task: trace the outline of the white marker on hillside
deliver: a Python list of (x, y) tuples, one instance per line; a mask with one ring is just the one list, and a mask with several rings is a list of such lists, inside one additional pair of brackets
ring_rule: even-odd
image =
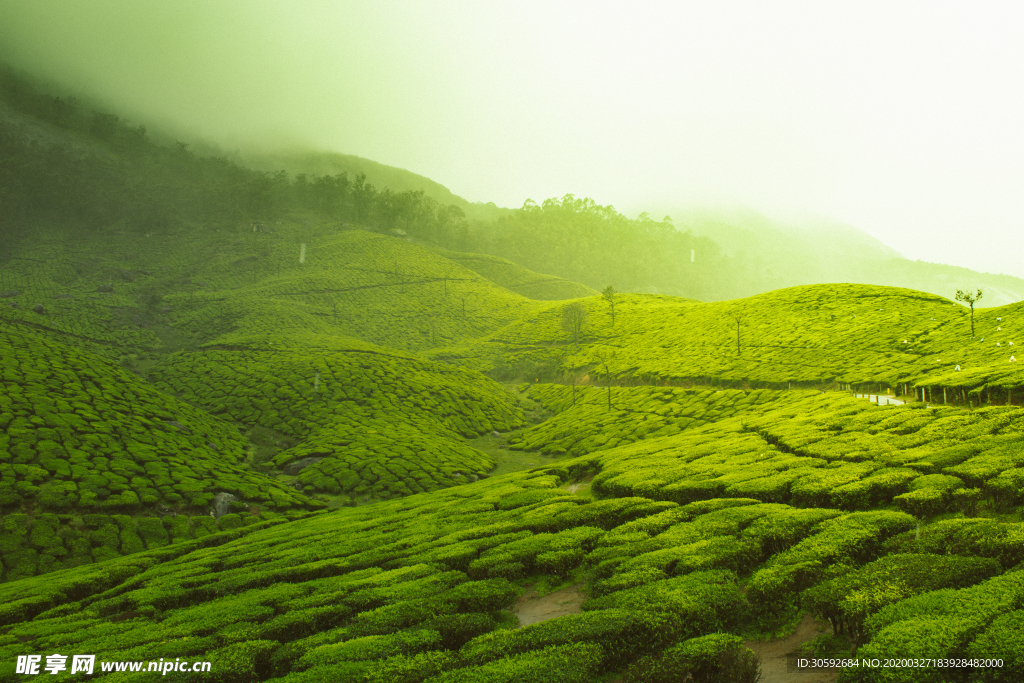
[(306, 244), (301, 242), (300, 247), (299, 264), (303, 264), (305, 260)]

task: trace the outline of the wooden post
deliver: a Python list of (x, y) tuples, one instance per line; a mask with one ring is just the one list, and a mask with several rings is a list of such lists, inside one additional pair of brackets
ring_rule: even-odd
[(946, 387), (943, 387), (943, 404), (947, 404), (947, 392)]

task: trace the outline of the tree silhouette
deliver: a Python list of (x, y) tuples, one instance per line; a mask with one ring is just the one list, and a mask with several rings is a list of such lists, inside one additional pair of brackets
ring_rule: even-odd
[(578, 345), (580, 333), (586, 323), (589, 316), (589, 312), (584, 304), (577, 301), (569, 304), (562, 309), (562, 326), (565, 331), (573, 335), (574, 343)]
[(609, 363), (615, 359), (615, 352), (599, 351), (595, 351), (593, 355), (597, 358), (598, 364), (603, 368), (607, 384), (608, 411), (612, 411), (612, 383), (609, 366)]
[(736, 336), (737, 356), (741, 355), (740, 334), (740, 324), (743, 318), (742, 316), (735, 316), (734, 314), (733, 318), (736, 322)]
[(955, 297), (957, 301), (969, 304), (971, 313), (971, 333), (972, 339), (975, 335), (974, 322), (973, 316), (974, 308), (974, 304), (982, 298), (983, 294), (982, 289), (977, 289), (975, 295), (961, 290), (957, 290)]
[(576, 406), (577, 391), (577, 387), (580, 378), (576, 365), (576, 361), (574, 357), (566, 352), (563, 352), (562, 359), (562, 364), (563, 368), (569, 367), (564, 372), (564, 377), (570, 384), (572, 388), (572, 398), (573, 406)]
[(608, 285), (601, 293), (604, 300), (609, 304), (612, 324), (614, 328), (615, 320), (615, 295), (617, 294), (612, 285)]

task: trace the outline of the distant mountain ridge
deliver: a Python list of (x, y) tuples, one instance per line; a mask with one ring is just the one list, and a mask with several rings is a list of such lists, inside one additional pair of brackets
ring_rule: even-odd
[(903, 287), (932, 293), (952, 299), (957, 289), (972, 290), (980, 288), (986, 293), (980, 306), (999, 306), (1024, 300), (1024, 279), (1002, 274), (983, 273), (959, 266), (909, 260), (887, 245), (858, 228), (827, 217), (813, 217), (790, 221), (774, 220), (754, 210), (741, 208), (697, 209), (678, 209), (671, 213), (677, 228), (714, 240), (728, 257), (734, 259), (744, 281), (740, 285), (741, 297), (779, 288), (818, 283), (854, 283)]
[[(15, 75), (3, 73), (0, 91), (0, 142), (6, 151), (0, 158), (4, 180), (0, 192), (8, 204), (0, 234), (0, 259), (36, 219), (144, 231), (249, 223), (292, 215), (304, 222), (351, 222), (381, 231), (394, 231), (443, 249), (500, 257), (527, 269), (601, 289), (610, 284), (625, 291), (666, 294), (712, 301), (739, 298), (787, 287), (820, 283), (856, 283), (905, 287), (953, 298), (957, 289), (985, 291), (981, 306), (997, 306), (1024, 300), (1024, 279), (978, 272), (957, 266), (911, 261), (863, 231), (831, 219), (780, 221), (744, 208), (672, 210), (673, 222), (656, 223), (647, 217), (630, 221), (613, 209), (568, 196), (514, 209), (469, 202), (428, 177), (352, 155), (296, 149), (219, 158), (188, 151), (188, 144), (164, 143), (159, 131), (149, 137), (144, 127), (132, 127), (112, 114), (86, 109), (73, 98), (51, 96)], [(274, 174), (282, 170), (293, 176), (321, 177), (314, 196), (301, 184)], [(365, 175), (366, 187), (344, 189), (341, 174), (352, 180)]]

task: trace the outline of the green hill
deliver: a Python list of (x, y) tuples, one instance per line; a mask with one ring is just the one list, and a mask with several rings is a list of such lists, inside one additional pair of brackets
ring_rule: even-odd
[[(754, 681), (759, 662), (749, 647), (797, 629), (801, 656), (1002, 660), (1001, 667), (846, 667), (838, 681), (1021, 680), (1024, 594), (1024, 400), (1016, 357), (1019, 303), (973, 312), (945, 298), (911, 289), (840, 283), (797, 286), (724, 301), (707, 300), (745, 286), (739, 257), (707, 237), (570, 196), (480, 222), (424, 180), (381, 166), (377, 189), (343, 158), (298, 157), (309, 176), (262, 172), (152, 141), (144, 131), (1, 75), (0, 133), (0, 285), (0, 662), (0, 680), (15, 680), (36, 655), (41, 673), (67, 653), (95, 653), (97, 680), (124, 681), (137, 673), (112, 662), (169, 665), (209, 661), (211, 670), (185, 672), (182, 679), (225, 682), (528, 683)], [(856, 390), (900, 395), (906, 405), (879, 405), (855, 396)], [(528, 608), (548, 603), (561, 614), (523, 627)], [(881, 264), (886, 249), (845, 234)], [(633, 293), (598, 296), (609, 283)]]
[(720, 383), (733, 386), (751, 383), (783, 388), (791, 383), (823, 387), (849, 384), (885, 388), (912, 394), (915, 386), (956, 390), (958, 402), (966, 399), (958, 393), (967, 390), (976, 405), (979, 400), (1005, 402), (1008, 388), (1019, 387), (1024, 378), (1013, 359), (1020, 304), (975, 311), (976, 338), (971, 339), (970, 313), (965, 307), (933, 295), (901, 289), (853, 285), (819, 285), (791, 288), (736, 301), (705, 303), (660, 296), (620, 295), (613, 328), (608, 303), (597, 297), (585, 301), (590, 313), (578, 348), (562, 326), (563, 303), (550, 305), (471, 345), (432, 351), (431, 356), (495, 371), (531, 362), (560, 380), (569, 371), (626, 382), (659, 383), (663, 382)]

